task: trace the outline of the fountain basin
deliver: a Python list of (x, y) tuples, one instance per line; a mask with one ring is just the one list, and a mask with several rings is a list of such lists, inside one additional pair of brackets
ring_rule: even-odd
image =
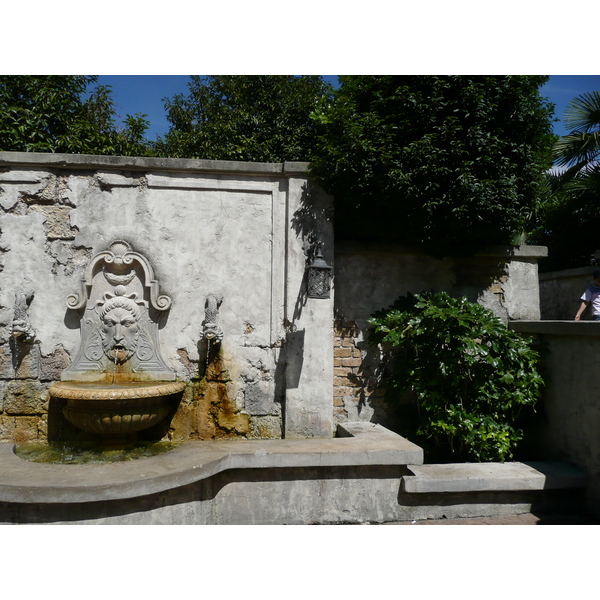
[(68, 421), (83, 431), (107, 437), (123, 437), (146, 429), (158, 423), (168, 414), (172, 407), (172, 395), (182, 392), (185, 387), (184, 382), (144, 382), (109, 384), (68, 381), (54, 383), (49, 390), (50, 396), (67, 400), (62, 410), (63, 414)]

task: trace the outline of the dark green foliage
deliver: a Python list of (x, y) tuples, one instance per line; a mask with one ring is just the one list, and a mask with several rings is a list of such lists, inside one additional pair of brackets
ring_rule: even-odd
[(158, 155), (172, 157), (266, 162), (307, 161), (311, 158), (315, 142), (314, 127), (309, 115), (331, 96), (331, 87), (318, 76), (261, 76), (192, 76), (187, 97), (179, 94), (166, 102), (167, 117), (171, 125), (170, 130), (157, 146)]
[(579, 267), (592, 264), (595, 250), (600, 248), (597, 233), (600, 228), (600, 145), (600, 90), (575, 97), (565, 111), (564, 124), (571, 132), (556, 142), (553, 151), (556, 166), (565, 170), (558, 175), (549, 176), (554, 194), (546, 209), (539, 225), (531, 238), (534, 243), (549, 246), (549, 257), (540, 262), (540, 270), (545, 271)]
[(530, 243), (548, 247), (548, 257), (540, 259), (539, 264), (540, 272), (544, 272), (581, 267), (595, 264), (594, 254), (600, 247), (598, 232), (600, 228), (600, 171), (597, 167), (588, 173), (581, 174), (569, 183), (562, 183), (560, 177), (551, 177), (553, 196), (546, 206), (538, 227), (529, 238)]
[(550, 149), (553, 142), (550, 119), (553, 109), (539, 96), (539, 88), (548, 78), (539, 76), (341, 76), (335, 102), (317, 111), (314, 116), (319, 124), (320, 144), (313, 161), (312, 174), (326, 191), (336, 196), (336, 235), (342, 238), (395, 241), (421, 247), (434, 256), (454, 255), (471, 252), (491, 244), (509, 243), (525, 228), (538, 203), (543, 172), (550, 164)]
[(144, 139), (144, 134), (149, 124), (144, 115), (127, 116), (125, 128), (118, 130), (115, 124), (116, 114), (109, 86), (98, 86), (88, 94), (88, 87), (98, 81), (96, 76), (58, 76), (0, 76), (0, 151), (9, 151), (128, 155), (150, 155), (149, 145)]
[(537, 370), (539, 355), (529, 341), (511, 331), (487, 309), (464, 298), (455, 299), (442, 292), (403, 296), (392, 306), (373, 315), (369, 322), (374, 328), (369, 339), (370, 344), (382, 344), (386, 351), (387, 375), (383, 381), (390, 401), (395, 401), (403, 391), (413, 390), (417, 397), (420, 419), (417, 434), (435, 440), (436, 445), (445, 449), (450, 460), (502, 461), (511, 457), (523, 433), (515, 424), (520, 408), (534, 406), (540, 396), (543, 381)]

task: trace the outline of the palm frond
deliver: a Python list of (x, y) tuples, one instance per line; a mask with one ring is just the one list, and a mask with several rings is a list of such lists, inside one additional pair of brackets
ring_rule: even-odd
[(576, 97), (567, 105), (564, 115), (564, 122), (566, 129), (573, 133), (577, 132), (584, 133), (600, 128), (600, 91), (594, 91), (582, 94)]
[(556, 166), (572, 166), (578, 163), (586, 164), (595, 160), (600, 156), (600, 129), (599, 131), (580, 133), (572, 133), (566, 136), (561, 137), (555, 144), (553, 150), (553, 155)]
[(565, 190), (579, 191), (589, 193), (593, 195), (597, 195), (599, 206), (600, 204), (600, 164), (594, 164), (596, 165), (589, 166), (574, 177), (565, 186)]

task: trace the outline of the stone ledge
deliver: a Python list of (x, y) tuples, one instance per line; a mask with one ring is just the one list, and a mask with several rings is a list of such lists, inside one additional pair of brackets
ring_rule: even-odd
[[(335, 252), (340, 255), (344, 254), (365, 253), (373, 252), (395, 254), (422, 254), (422, 249), (416, 246), (402, 245), (404, 244), (389, 242), (370, 242), (342, 241), (336, 243)], [(523, 245), (519, 246), (515, 245), (494, 245), (477, 252), (471, 256), (467, 255), (462, 259), (471, 259), (475, 257), (529, 259), (534, 259), (547, 257), (548, 253), (548, 248), (544, 246)], [(460, 261), (460, 256), (453, 260)], [(441, 261), (446, 259), (438, 259)]]
[(529, 334), (563, 335), (568, 336), (585, 336), (600, 337), (600, 322), (591, 321), (557, 320), (538, 321), (536, 320), (525, 320), (523, 321), (510, 321), (508, 325), (510, 329), (518, 333)]
[(500, 245), (496, 246), (492, 246), (480, 252), (476, 253), (476, 256), (503, 257), (526, 258), (540, 258), (548, 256), (548, 249), (546, 246), (520, 245), (509, 245), (503, 246)]
[(177, 488), (205, 479), (228, 469), (244, 469), (269, 468), (423, 464), (423, 452), (420, 447), (378, 425), (367, 423), (346, 423), (341, 428), (343, 437), (326, 439), (212, 441), (189, 442), (162, 455), (126, 462), (106, 464), (74, 465), (45, 464), (29, 462), (16, 456), (13, 444), (0, 444), (0, 502), (36, 503), (80, 503), (134, 498)]
[(570, 278), (574, 278), (578, 279), (584, 277), (591, 280), (593, 271), (597, 267), (593, 266), (585, 266), (587, 267), (582, 267), (542, 273), (539, 274), (539, 278), (540, 282)]
[(52, 153), (18, 152), (0, 152), (0, 167), (47, 167), (85, 169), (107, 168), (112, 169), (135, 171), (142, 170), (200, 172), (221, 172), (246, 173), (250, 175), (274, 175), (295, 176), (301, 174), (305, 175), (309, 164), (302, 162), (269, 163), (217, 160), (186, 159), (146, 157), (126, 157), (107, 155), (64, 154)]
[(402, 490), (408, 493), (429, 493), (503, 491), (524, 491), (575, 488), (583, 488), (586, 484), (586, 478), (584, 473), (568, 464), (555, 462), (535, 462), (525, 463), (515, 462), (513, 463), (463, 463), (408, 466), (415, 475), (402, 477)]

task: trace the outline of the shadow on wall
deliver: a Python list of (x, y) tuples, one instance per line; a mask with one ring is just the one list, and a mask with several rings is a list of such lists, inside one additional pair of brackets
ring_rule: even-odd
[[(332, 237), (330, 231), (332, 227), (333, 215), (330, 199), (322, 192), (304, 183), (302, 190), (299, 207), (291, 217), (291, 229), (303, 242), (302, 247), (305, 259), (305, 266), (309, 265), (314, 261), (319, 247), (323, 253), (325, 260), (330, 266), (333, 262), (333, 248), (323, 242)], [(294, 306), (294, 310), (289, 323), (292, 327), (300, 317), (307, 300), (307, 271), (305, 267), (302, 280)]]

